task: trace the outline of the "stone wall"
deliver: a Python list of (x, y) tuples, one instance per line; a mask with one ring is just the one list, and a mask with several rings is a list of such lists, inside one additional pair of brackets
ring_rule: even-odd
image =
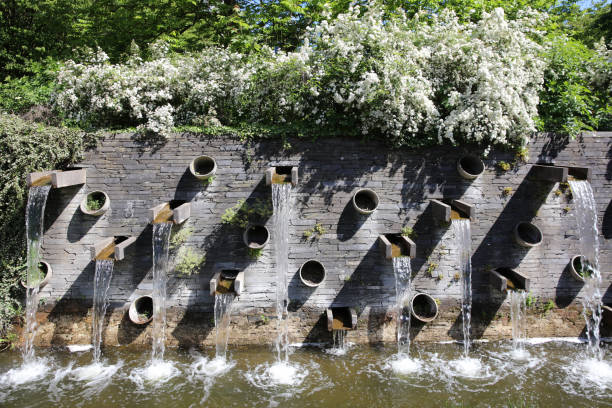
[[(440, 318), (429, 326), (412, 328), (417, 340), (461, 338), (459, 254), (452, 228), (436, 226), (431, 217), (430, 199), (457, 198), (476, 206), (476, 216), (472, 224), (474, 337), (508, 337), (507, 298), (489, 287), (487, 269), (498, 266), (514, 267), (531, 278), (531, 293), (539, 299), (539, 308), (531, 311), (530, 335), (578, 335), (585, 327), (579, 312), (582, 284), (572, 279), (566, 266), (571, 256), (580, 253), (573, 202), (557, 184), (529, 181), (525, 177), (532, 163), (553, 161), (559, 165), (590, 167), (599, 216), (602, 287), (606, 302), (612, 302), (612, 133), (603, 132), (573, 140), (545, 134), (537, 135), (529, 145), (529, 161), (504, 172), (497, 163), (515, 161), (514, 152), (492, 151), (485, 160), (486, 172), (473, 182), (462, 179), (456, 171), (456, 161), (464, 152), (481, 153), (478, 149), (444, 147), (391, 150), (381, 144), (344, 139), (318, 140), (291, 139), (288, 150), (277, 140), (246, 143), (235, 138), (180, 134), (158, 142), (144, 142), (132, 134), (107, 135), (95, 151), (90, 151), (81, 166), (88, 168), (86, 186), (52, 190), (47, 204), (43, 256), (54, 268), (53, 280), (42, 292), (40, 343), (75, 343), (88, 341), (94, 267), (88, 247), (104, 237), (126, 235), (138, 237), (123, 261), (116, 262), (111, 285), (105, 344), (146, 343), (149, 329), (132, 326), (125, 314), (131, 300), (152, 291), (152, 233), (147, 209), (167, 200), (184, 200), (192, 202), (191, 218), (186, 223), (194, 229), (186, 244), (207, 255), (199, 273), (183, 278), (171, 272), (168, 287), (170, 344), (206, 343), (212, 332), (211, 320), (214, 300), (209, 293), (209, 280), (219, 268), (234, 267), (245, 271), (246, 288), (235, 304), (231, 343), (269, 342), (275, 325), (262, 316), (272, 316), (275, 299), (274, 238), (256, 261), (248, 257), (239, 229), (220, 222), (224, 212), (241, 200), (270, 199), (270, 187), (265, 185), (264, 172), (270, 165), (293, 165), (299, 168), (299, 183), (293, 192), (293, 211), (290, 222), (289, 267), (289, 291), (293, 341), (315, 341), (326, 337), (322, 312), (329, 306), (354, 306), (359, 314), (358, 328), (352, 336), (354, 341), (374, 342), (394, 339), (393, 305), (395, 301), (394, 277), (391, 263), (382, 256), (377, 244), (379, 234), (398, 231), (406, 225), (416, 232), (417, 255), (412, 261), (413, 289), (429, 293), (440, 302)], [(544, 233), (544, 244), (528, 251), (514, 244), (512, 230), (517, 221), (533, 221)], [(369, 217), (357, 216), (349, 203), (357, 187), (372, 187), (381, 198), (377, 211)], [(102, 190), (110, 196), (111, 208), (103, 217), (91, 218), (77, 210), (87, 191)], [(218, 167), (214, 181), (208, 185), (192, 177), (187, 168), (192, 158), (204, 154), (215, 157)], [(308, 288), (299, 281), (298, 268), (307, 259), (318, 259), (326, 267), (327, 277), (318, 288)], [(318, 222), (327, 230), (321, 237), (305, 239), (303, 234)], [(544, 313), (542, 305), (553, 299), (558, 308)], [(272, 230), (272, 219), (265, 224)]]

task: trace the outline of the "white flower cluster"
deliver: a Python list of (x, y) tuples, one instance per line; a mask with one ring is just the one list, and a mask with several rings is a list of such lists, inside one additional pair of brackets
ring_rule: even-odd
[(496, 9), (476, 23), (461, 24), (451, 11), (436, 16), (418, 15), (412, 19), (402, 17), (387, 19), (375, 5), (364, 12), (357, 7), (333, 20), (325, 21), (311, 28), (298, 51), (276, 53), (268, 49), (256, 55), (247, 56), (216, 48), (207, 49), (196, 54), (169, 56), (159, 44), (151, 62), (133, 58), (124, 64), (110, 64), (102, 54), (88, 64), (68, 62), (59, 74), (60, 89), (55, 98), (56, 105), (69, 117), (81, 122), (105, 125), (112, 123), (134, 123), (149, 131), (165, 134), (178, 124), (248, 121), (267, 123), (298, 122), (318, 126), (358, 128), (362, 134), (387, 137), (394, 145), (416, 145), (431, 139), (505, 144), (522, 142), (535, 128), (539, 91), (542, 84), (544, 64), (541, 47), (532, 39), (539, 34), (533, 29), (542, 15), (529, 12), (513, 21), (506, 20), (502, 9)]

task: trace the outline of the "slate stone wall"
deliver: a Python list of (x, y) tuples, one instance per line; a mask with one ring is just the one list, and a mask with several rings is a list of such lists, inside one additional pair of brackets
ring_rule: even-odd
[[(52, 282), (42, 292), (46, 312), (58, 314), (73, 302), (92, 303), (94, 266), (88, 248), (103, 237), (125, 235), (137, 236), (124, 261), (116, 262), (110, 290), (111, 309), (125, 309), (135, 297), (152, 292), (152, 235), (147, 209), (168, 200), (184, 200), (192, 202), (191, 216), (186, 224), (195, 230), (185, 244), (206, 255), (206, 260), (197, 274), (183, 278), (171, 272), (168, 284), (169, 307), (195, 314), (212, 312), (214, 300), (209, 293), (208, 281), (218, 269), (230, 267), (245, 270), (246, 287), (234, 306), (235, 314), (256, 317), (272, 309), (275, 301), (274, 236), (258, 260), (249, 258), (239, 229), (220, 222), (224, 212), (240, 200), (271, 199), (270, 187), (265, 185), (264, 172), (270, 165), (293, 165), (299, 167), (299, 183), (293, 192), (293, 211), (289, 224), (289, 288), (290, 312), (319, 311), (331, 305), (356, 307), (362, 317), (375, 310), (386, 314), (395, 302), (394, 276), (391, 262), (383, 258), (376, 242), (380, 233), (399, 232), (406, 225), (416, 232), (417, 256), (412, 261), (414, 290), (427, 292), (439, 300), (441, 309), (455, 308), (461, 300), (459, 254), (452, 226), (442, 228), (432, 223), (430, 199), (457, 198), (476, 206), (476, 218), (471, 224), (474, 310), (485, 328), (507, 300), (489, 287), (487, 269), (497, 266), (513, 267), (531, 278), (531, 294), (542, 299), (553, 299), (560, 308), (576, 304), (582, 296), (582, 284), (571, 279), (567, 266), (571, 256), (580, 253), (573, 202), (558, 184), (529, 181), (525, 178), (531, 163), (544, 162), (592, 168), (592, 186), (599, 216), (602, 287), (606, 302), (612, 302), (612, 132), (602, 132), (572, 140), (545, 134), (535, 136), (529, 147), (529, 161), (504, 172), (498, 165), (499, 161), (515, 162), (514, 152), (492, 151), (487, 155), (485, 173), (474, 181), (463, 180), (456, 171), (456, 160), (465, 152), (480, 154), (480, 149), (444, 147), (392, 150), (376, 142), (361, 143), (350, 139), (316, 140), (290, 139), (291, 148), (283, 149), (279, 140), (246, 143), (235, 138), (177, 134), (164, 141), (146, 144), (131, 134), (107, 135), (96, 150), (89, 152), (81, 165), (87, 168), (87, 185), (53, 190), (47, 202), (43, 256), (55, 268)], [(511, 235), (515, 223), (526, 220), (536, 223), (545, 235), (543, 244), (529, 251), (516, 246)], [(77, 207), (88, 191), (104, 190), (111, 199), (111, 209), (100, 218), (83, 215)], [(381, 202), (376, 212), (368, 217), (357, 215), (351, 206), (351, 196), (359, 186), (376, 190)], [(215, 158), (219, 169), (212, 183), (206, 184), (192, 177), (187, 167), (193, 158), (205, 154)], [(297, 270), (309, 258), (323, 262), (328, 276), (318, 288), (308, 288), (300, 282)], [(319, 222), (327, 231), (320, 237), (305, 239), (303, 234)], [(272, 218), (265, 222), (272, 233)]]

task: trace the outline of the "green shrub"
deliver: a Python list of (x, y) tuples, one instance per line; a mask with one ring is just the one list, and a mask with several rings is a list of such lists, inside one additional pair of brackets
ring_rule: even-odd
[(20, 313), (24, 293), (18, 282), (25, 277), (25, 208), (28, 192), (24, 176), (33, 171), (61, 169), (80, 160), (85, 149), (93, 144), (95, 136), (72, 129), (46, 126), (27, 122), (14, 115), (0, 113), (0, 151), (2, 155), (0, 162), (0, 240), (1, 244), (0, 249), (0, 333), (5, 330), (13, 317)]

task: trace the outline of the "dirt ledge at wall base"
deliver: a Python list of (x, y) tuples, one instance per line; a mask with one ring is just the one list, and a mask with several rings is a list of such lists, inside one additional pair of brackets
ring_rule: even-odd
[[(56, 308), (49, 304), (42, 307), (37, 316), (39, 326), (35, 344), (40, 347), (61, 346), (91, 343), (91, 312), (86, 304), (78, 301), (72, 301)], [(166, 345), (170, 347), (205, 347), (214, 346), (215, 338), (213, 313), (170, 308), (167, 313)], [(580, 305), (573, 304), (564, 308), (545, 311), (540, 308), (527, 309), (527, 337), (573, 337), (584, 336), (585, 324)], [(237, 312), (232, 317), (229, 344), (234, 346), (247, 345), (270, 345), (276, 337), (276, 317), (272, 308)], [(373, 345), (396, 342), (396, 318), (393, 309), (377, 309), (368, 307), (358, 311), (358, 321), (356, 329), (348, 332), (346, 339), (352, 343)], [(127, 305), (111, 309), (107, 313), (102, 342), (106, 346), (124, 346), (147, 347), (151, 344), (152, 325), (137, 326), (129, 321)], [(459, 305), (441, 305), (438, 319), (426, 325), (412, 322), (411, 336), (415, 342), (449, 341), (462, 339), (462, 325)], [(324, 318), (325, 308), (304, 307), (298, 312), (289, 314), (290, 343), (330, 343), (332, 339), (331, 333), (327, 331)], [(472, 339), (500, 340), (512, 338), (512, 327), (509, 308), (503, 306), (492, 315), (480, 311), (474, 304), (471, 333)], [(612, 329), (603, 326), (602, 337), (612, 336)]]

